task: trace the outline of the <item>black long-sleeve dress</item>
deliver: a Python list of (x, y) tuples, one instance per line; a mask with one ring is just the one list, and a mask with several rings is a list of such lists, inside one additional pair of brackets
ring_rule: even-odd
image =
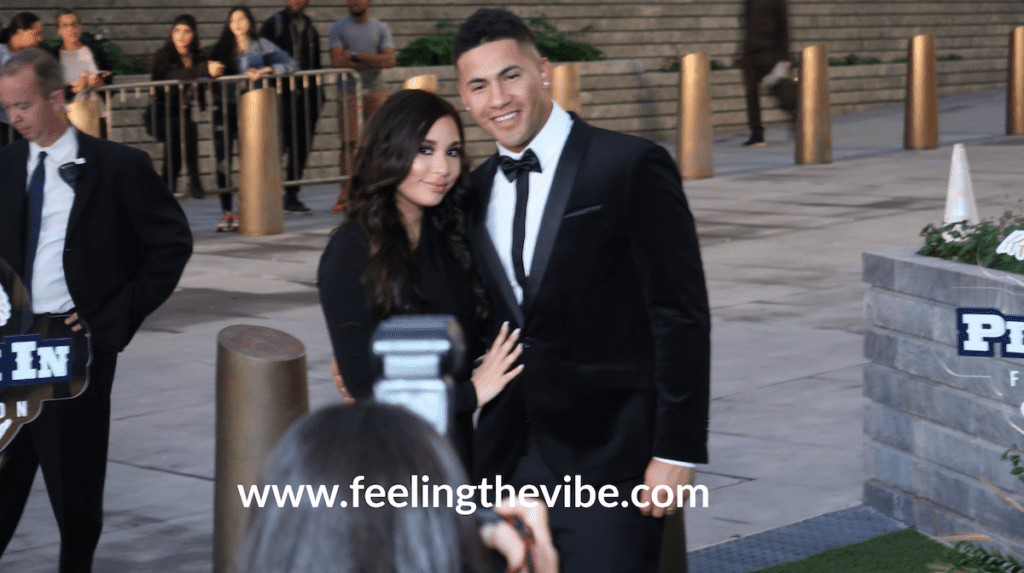
[[(318, 278), (320, 297), (339, 370), (350, 393), (358, 399), (370, 396), (376, 375), (370, 361), (370, 340), (378, 322), (371, 309), (360, 280), (368, 265), (368, 241), (360, 225), (354, 221), (347, 221), (333, 234), (320, 260)], [(453, 440), (467, 468), (471, 466), (472, 414), (476, 407), (476, 393), (471, 381), (471, 358), (483, 354), (483, 344), (478, 339), (475, 315), (476, 303), (467, 273), (452, 255), (439, 231), (423, 216), (419, 245), (412, 255), (420, 273), (418, 287), (429, 302), (428, 313), (453, 315), (459, 323), (465, 336), (469, 358), (455, 376)]]

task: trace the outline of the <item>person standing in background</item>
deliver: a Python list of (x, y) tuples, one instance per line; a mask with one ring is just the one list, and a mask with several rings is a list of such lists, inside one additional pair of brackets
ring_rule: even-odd
[[(370, 0), (347, 0), (350, 14), (334, 23), (329, 32), (329, 43), (332, 67), (353, 69), (360, 72), (363, 94), (362, 103), (364, 124), (373, 115), (387, 97), (387, 92), (379, 70), (396, 66), (397, 62), (393, 38), (389, 25), (369, 15)], [(358, 138), (358, 120), (359, 104), (354, 100), (355, 83), (339, 79), (338, 85), (340, 106), (344, 106), (344, 111), (339, 113), (339, 134), (341, 143), (340, 164), (342, 174), (352, 175), (349, 167), (353, 165)], [(345, 182), (334, 208), (334, 212), (340, 212), (347, 200), (349, 184)]]
[[(303, 88), (300, 78), (296, 78), (296, 87), (293, 91), (288, 80), (281, 80), (282, 127), (284, 131), (284, 150), (288, 155), (286, 171), (287, 180), (300, 180), (307, 159), (319, 114), (321, 91), (312, 77), (310, 88)], [(321, 68), (320, 51), (320, 39), (311, 19), (304, 12), (310, 0), (287, 0), (285, 9), (276, 13), (263, 23), (260, 32), (261, 36), (268, 39), (293, 57), (299, 70), (317, 70)], [(284, 210), (296, 214), (309, 215), (313, 212), (298, 199), (299, 185), (285, 186)]]
[(99, 88), (112, 82), (111, 67), (102, 48), (96, 43), (81, 37), (82, 27), (79, 17), (75, 10), (63, 7), (57, 14), (57, 31), (62, 39), (62, 44), (52, 50), (51, 54), (61, 62), (65, 83), (65, 98), (67, 102), (81, 101), (85, 88)]
[[(4, 65), (13, 55), (22, 50), (38, 46), (42, 42), (43, 25), (40, 19), (35, 14), (28, 12), (22, 12), (15, 15), (4, 29), (0, 30), (0, 66)], [(18, 132), (11, 128), (7, 112), (0, 106), (0, 147), (22, 138)]]
[(743, 72), (747, 109), (748, 123), (751, 133), (750, 137), (743, 147), (765, 146), (764, 129), (761, 118), (759, 85), (762, 81), (780, 61), (790, 61), (789, 50), (789, 39), (786, 0), (745, 0), (743, 51), (737, 64)]

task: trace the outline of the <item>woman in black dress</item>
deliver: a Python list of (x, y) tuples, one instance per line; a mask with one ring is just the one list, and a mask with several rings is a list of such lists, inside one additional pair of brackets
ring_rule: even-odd
[[(342, 394), (357, 399), (371, 395), (374, 378), (369, 355), (369, 341), (378, 322), (395, 314), (452, 314), (461, 325), (472, 357), (481, 354), (486, 345), (477, 337), (489, 309), (480, 277), (473, 266), (464, 236), (462, 205), (468, 192), (469, 160), (463, 148), (463, 129), (456, 109), (435, 94), (417, 90), (403, 90), (390, 97), (372, 118), (364, 131), (356, 161), (345, 222), (335, 231), (321, 259), (318, 276), (320, 296), (332, 342)], [(513, 378), (522, 371), (522, 366), (511, 368), (522, 350), (516, 343), (519, 331), (509, 333), (506, 323), (475, 371), (466, 366), (456, 377), (454, 439), (467, 465), (473, 412), (494, 397)]]

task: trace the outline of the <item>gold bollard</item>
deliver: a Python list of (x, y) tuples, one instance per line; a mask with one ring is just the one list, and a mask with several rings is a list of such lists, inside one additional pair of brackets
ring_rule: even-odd
[(438, 89), (437, 76), (434, 74), (424, 74), (407, 79), (403, 84), (403, 89), (416, 89), (425, 91), (436, 94), (438, 93)]
[(305, 350), (300, 340), (280, 331), (258, 326), (234, 325), (222, 329), (218, 335), (216, 378), (216, 462), (214, 514), (214, 573), (227, 573), (239, 542), (250, 511), (240, 503), (239, 485), (248, 493), (250, 486), (257, 485), (267, 457), (289, 426), (309, 410)]
[(906, 149), (932, 149), (938, 147), (938, 107), (935, 46), (935, 38), (933, 34), (924, 34), (913, 37), (909, 45), (907, 69), (907, 85), (905, 111), (905, 126), (904, 145)]
[(280, 149), (276, 93), (273, 87), (250, 90), (241, 96), (238, 108), (239, 114), (239, 231), (240, 235), (253, 236), (282, 233), (284, 229), (283, 196), (280, 162)]
[(801, 55), (800, 72), (799, 100), (796, 117), (795, 134), (795, 162), (800, 165), (832, 163), (832, 148), (830, 94), (828, 80), (828, 66), (826, 45), (820, 44), (804, 48)]
[(553, 68), (551, 89), (552, 97), (563, 109), (580, 114), (581, 106), (580, 91), (581, 87), (578, 63), (566, 63)]
[(677, 160), (683, 179), (695, 179), (708, 178), (714, 175), (712, 116), (710, 98), (710, 65), (708, 53), (698, 52), (683, 57), (680, 64), (680, 92), (678, 130)]
[(79, 130), (94, 137), (100, 138), (100, 119), (101, 115), (99, 102), (94, 99), (84, 99), (80, 101), (68, 103), (66, 107), (68, 120)]
[(663, 535), (661, 545), (658, 573), (687, 573), (687, 557), (685, 537), (685, 529), (684, 508), (680, 507), (676, 513), (664, 517)]
[(1024, 135), (1024, 26), (1018, 26), (1010, 35), (1010, 49), (1008, 67), (1007, 102), (1007, 135)]

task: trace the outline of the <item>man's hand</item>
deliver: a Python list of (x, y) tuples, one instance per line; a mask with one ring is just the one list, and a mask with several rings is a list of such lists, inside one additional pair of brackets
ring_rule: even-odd
[[(71, 326), (71, 330), (74, 332), (78, 332), (82, 330), (84, 326), (79, 320), (77, 313), (74, 313), (65, 319), (65, 324)], [(88, 333), (85, 335), (88, 336)]]
[[(652, 459), (645, 472), (644, 484), (648, 487), (642, 491), (640, 497), (641, 505), (648, 504), (639, 508), (642, 514), (658, 518), (675, 513), (689, 495), (689, 490), (685, 491), (683, 499), (672, 499), (673, 503), (668, 507), (659, 507), (653, 503), (652, 494), (655, 487), (659, 485), (665, 485), (671, 489), (673, 498), (678, 492), (678, 486), (687, 485), (693, 485), (695, 478), (695, 468), (672, 464), (658, 460)], [(664, 504), (666, 492), (658, 491), (658, 501)]]

